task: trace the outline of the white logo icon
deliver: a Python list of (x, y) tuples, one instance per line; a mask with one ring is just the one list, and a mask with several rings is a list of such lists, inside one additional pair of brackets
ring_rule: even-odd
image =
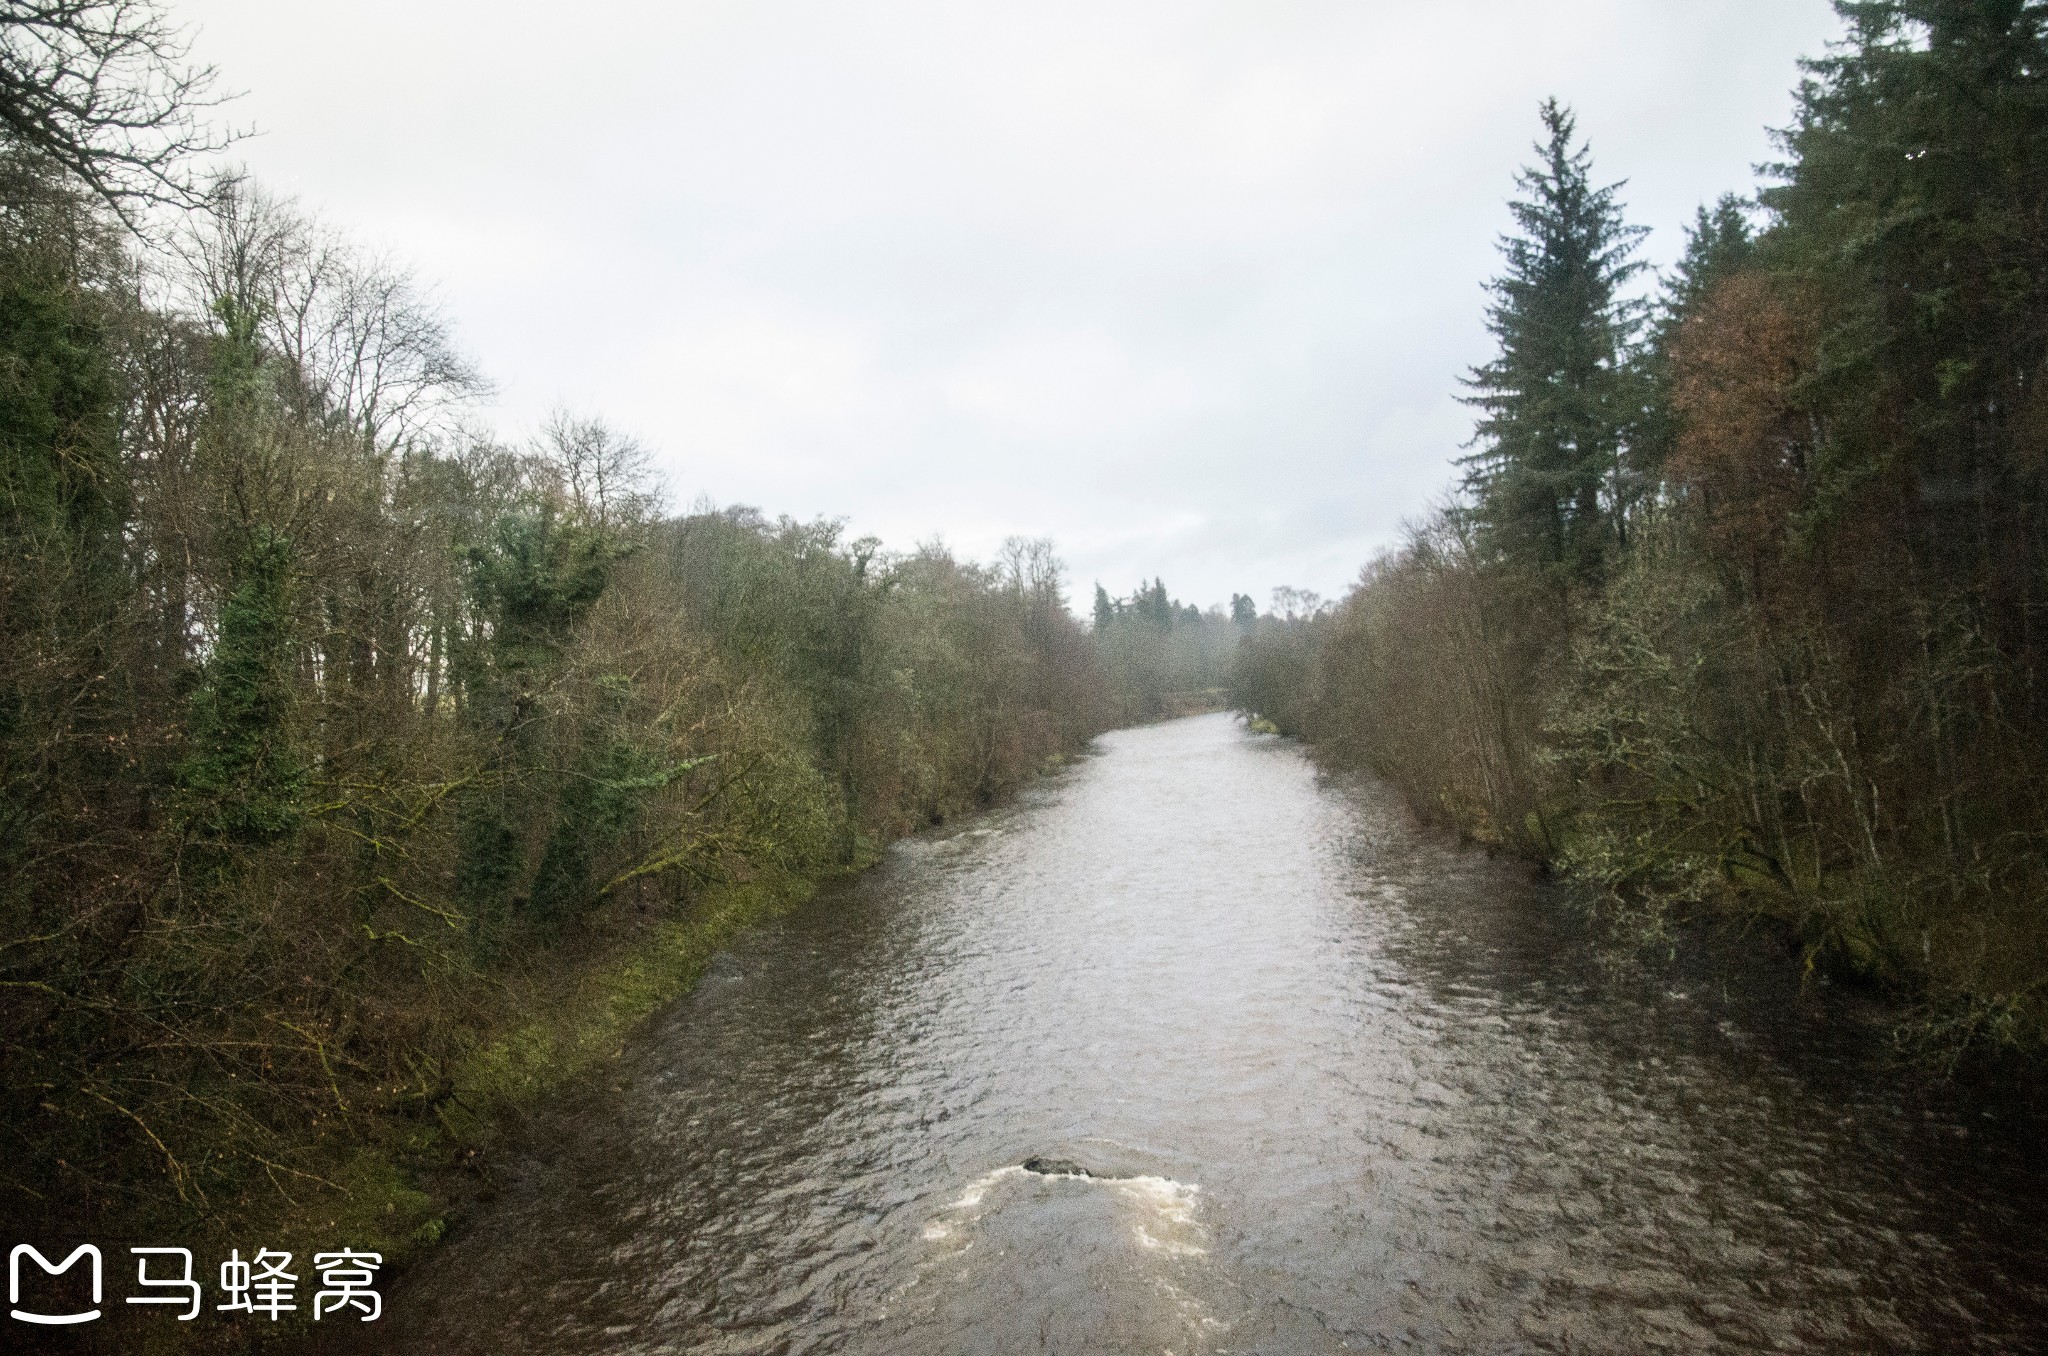
[[(89, 1257), (91, 1263), (92, 1301), (96, 1307), (102, 1299), (102, 1258), (97, 1246), (83, 1243), (60, 1263), (54, 1265), (32, 1245), (21, 1244), (14, 1247), (10, 1255), (9, 1272), (9, 1305), (19, 1305), (21, 1298), (21, 1263), (24, 1255), (33, 1259), (46, 1275), (55, 1276), (66, 1272), (82, 1257)], [(101, 1316), (98, 1308), (74, 1314), (50, 1315), (31, 1313), (16, 1307), (10, 1309), (10, 1317), (23, 1322), (51, 1325), (67, 1325), (93, 1321)]]

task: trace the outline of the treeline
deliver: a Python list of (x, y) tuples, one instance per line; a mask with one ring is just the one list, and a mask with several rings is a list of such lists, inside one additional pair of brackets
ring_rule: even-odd
[(2048, 4), (1874, 0), (1839, 4), (1848, 37), (1806, 68), (1782, 161), (1753, 200), (1725, 199), (1693, 224), (1683, 260), (1649, 303), (1630, 300), (1636, 239), (1614, 187), (1599, 187), (1565, 110), (1546, 105), (1538, 162), (1522, 174), (1489, 318), (1499, 354), (1466, 381), (1479, 426), (1459, 495), (1376, 562), (1335, 612), (1263, 632), (1241, 669), (1240, 703), (1396, 781), (1419, 808), (1480, 839), (1546, 858), (1595, 888), (1624, 916), (1653, 930), (1669, 908), (1694, 905), (1782, 921), (1813, 964), (1834, 964), (1915, 997), (1920, 1031), (1954, 1049), (1976, 1042), (2038, 1049), (2048, 1028), (2048, 595), (2048, 324)]
[[(509, 446), (463, 422), (480, 383), (411, 279), (245, 184), (192, 185), (147, 159), (94, 178), (95, 131), (45, 138), (7, 107), (0, 129), (0, 1138), (5, 1214), (128, 1232), (154, 1221), (174, 1241), (318, 1201), (322, 1218), (379, 1208), (404, 1154), (445, 1161), (457, 1118), (489, 1117), (463, 1073), (482, 1045), (724, 892), (767, 880), (803, 880), (869, 860), (879, 842), (988, 801), (1106, 728), (1119, 704), (1091, 639), (1064, 606), (1060, 565), (1045, 542), (1015, 542), (987, 568), (930, 548), (894, 555), (829, 523), (770, 519), (752, 510), (663, 512), (638, 447), (597, 421), (560, 416), (531, 445)], [(114, 85), (136, 73), (60, 29), (45, 50)], [(158, 23), (148, 6), (80, 6), (95, 21)], [(419, 1222), (394, 1214), (324, 1246)], [(138, 98), (184, 98), (190, 82), (145, 87)]]
[[(1138, 722), (1222, 708), (1226, 703), (1231, 665), (1242, 624), (1215, 607), (1206, 611), (1170, 596), (1162, 578), (1138, 586), (1129, 596), (1111, 596), (1099, 582), (1095, 587), (1091, 630), (1123, 723)], [(1240, 619), (1249, 600), (1233, 598), (1233, 607)]]

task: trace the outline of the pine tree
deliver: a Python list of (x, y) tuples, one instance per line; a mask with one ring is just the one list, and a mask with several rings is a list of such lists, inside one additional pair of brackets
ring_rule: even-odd
[(1685, 249), (1666, 288), (1656, 325), (1660, 340), (1685, 314), (1694, 309), (1716, 283), (1754, 259), (1756, 246), (1745, 202), (1731, 193), (1722, 196), (1711, 211), (1702, 205), (1687, 230)]
[(1607, 547), (1625, 540), (1626, 512), (1642, 477), (1630, 464), (1623, 430), (1630, 424), (1636, 379), (1629, 366), (1644, 307), (1619, 295), (1623, 285), (1644, 266), (1631, 257), (1645, 230), (1625, 223), (1616, 195), (1621, 185), (1592, 186), (1589, 149), (1575, 144), (1575, 118), (1553, 98), (1539, 110), (1548, 140), (1537, 144), (1541, 163), (1517, 175), (1522, 197), (1509, 205), (1522, 234), (1501, 239), (1507, 272), (1492, 283), (1487, 325), (1500, 344), (1499, 356), (1470, 374), (1467, 402), (1482, 411), (1475, 437), (1479, 450), (1462, 459), (1479, 524), (1501, 555), (1545, 573), (1580, 580), (1597, 579)]
[(1850, 33), (1827, 57), (1809, 62), (1794, 125), (1780, 138), (1792, 161), (1774, 168), (1782, 182), (1762, 195), (1780, 221), (1773, 237), (1787, 264), (1815, 281), (1823, 312), (1817, 367), (1807, 393), (1825, 435), (1815, 451), (1815, 527), (1877, 494), (1908, 506), (1905, 545), (1947, 587), (1984, 588), (1999, 601), (1989, 624), (2016, 623), (2014, 643), (2033, 646), (2048, 604), (2048, 436), (2048, 235), (2040, 226), (2048, 212), (2048, 5), (2036, 0), (1867, 0), (1838, 4)]
[(1723, 195), (1711, 210), (1701, 205), (1687, 230), (1684, 250), (1671, 276), (1665, 281), (1646, 347), (1639, 360), (1643, 392), (1642, 407), (1634, 424), (1625, 432), (1634, 469), (1647, 476), (1659, 475), (1666, 466), (1679, 436), (1681, 422), (1672, 408), (1673, 348), (1683, 323), (1698, 313), (1716, 285), (1755, 263), (1758, 243), (1750, 225), (1748, 205), (1734, 194)]
[(1152, 625), (1162, 631), (1171, 627), (1175, 609), (1161, 577), (1155, 579), (1151, 586), (1141, 588), (1140, 595), (1143, 616)]

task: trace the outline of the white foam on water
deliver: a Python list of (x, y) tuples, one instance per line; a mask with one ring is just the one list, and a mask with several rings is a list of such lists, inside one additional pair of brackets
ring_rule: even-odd
[[(998, 1189), (1029, 1177), (1060, 1184), (1057, 1190), (1074, 1190), (1067, 1183), (1105, 1192), (1120, 1204), (1115, 1212), (1144, 1262), (1141, 1270), (1186, 1324), (1181, 1338), (1204, 1348), (1227, 1323), (1217, 1318), (1200, 1292), (1209, 1285), (1182, 1270), (1208, 1255), (1207, 1232), (1199, 1217), (1201, 1186), (1150, 1173), (1119, 1177), (1074, 1173), (1037, 1173), (1014, 1163), (988, 1172), (961, 1186), (958, 1194), (923, 1223), (920, 1235), (928, 1250), (884, 1299), (878, 1317), (915, 1302), (911, 1296), (929, 1282), (944, 1277), (966, 1281), (971, 1273), (958, 1269), (981, 1240), (980, 1222), (990, 1211), (1028, 1200), (1028, 1196), (995, 1198)], [(1191, 1283), (1194, 1294), (1176, 1282)]]
[[(959, 1198), (946, 1207), (943, 1214), (927, 1222), (921, 1233), (926, 1241), (938, 1241), (950, 1238), (961, 1224), (971, 1225), (979, 1216), (977, 1209), (992, 1188), (1007, 1177), (1024, 1175), (1025, 1169), (1018, 1165), (1010, 1165), (990, 1172), (968, 1184)], [(947, 1218), (964, 1214), (968, 1215), (966, 1219)]]
[[(1076, 1173), (1030, 1173), (1047, 1181), (1077, 1182), (1111, 1190), (1140, 1207), (1143, 1216), (1133, 1224), (1133, 1236), (1141, 1247), (1175, 1256), (1206, 1256), (1202, 1227), (1197, 1219), (1200, 1185), (1149, 1174), (1115, 1177)], [(922, 1227), (922, 1238), (929, 1242), (945, 1242), (980, 1219), (981, 1207), (991, 1190), (1007, 1179), (1025, 1176), (1028, 1170), (1016, 1164), (994, 1170), (970, 1182), (958, 1197)]]
[(966, 1188), (961, 1197), (948, 1208), (954, 1211), (969, 1209), (979, 1205), (988, 1191), (1004, 1178), (1023, 1175), (1026, 1170), (1019, 1165), (1011, 1165), (991, 1172), (977, 1179)]
[(1200, 1240), (1202, 1231), (1196, 1216), (1200, 1186), (1160, 1176), (1141, 1175), (1132, 1177), (1092, 1179), (1114, 1187), (1150, 1211), (1152, 1219), (1134, 1224), (1134, 1235), (1142, 1247), (1178, 1256), (1206, 1256), (1207, 1249)]

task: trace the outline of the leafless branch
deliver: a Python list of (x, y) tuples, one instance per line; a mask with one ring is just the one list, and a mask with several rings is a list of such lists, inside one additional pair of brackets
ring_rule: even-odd
[(190, 169), (193, 158), (223, 149), (240, 135), (215, 129), (201, 116), (225, 100), (215, 90), (217, 71), (190, 61), (190, 43), (153, 0), (0, 0), (0, 133), (76, 177), (130, 228), (137, 226), (140, 212), (151, 205), (199, 206), (205, 191)]

